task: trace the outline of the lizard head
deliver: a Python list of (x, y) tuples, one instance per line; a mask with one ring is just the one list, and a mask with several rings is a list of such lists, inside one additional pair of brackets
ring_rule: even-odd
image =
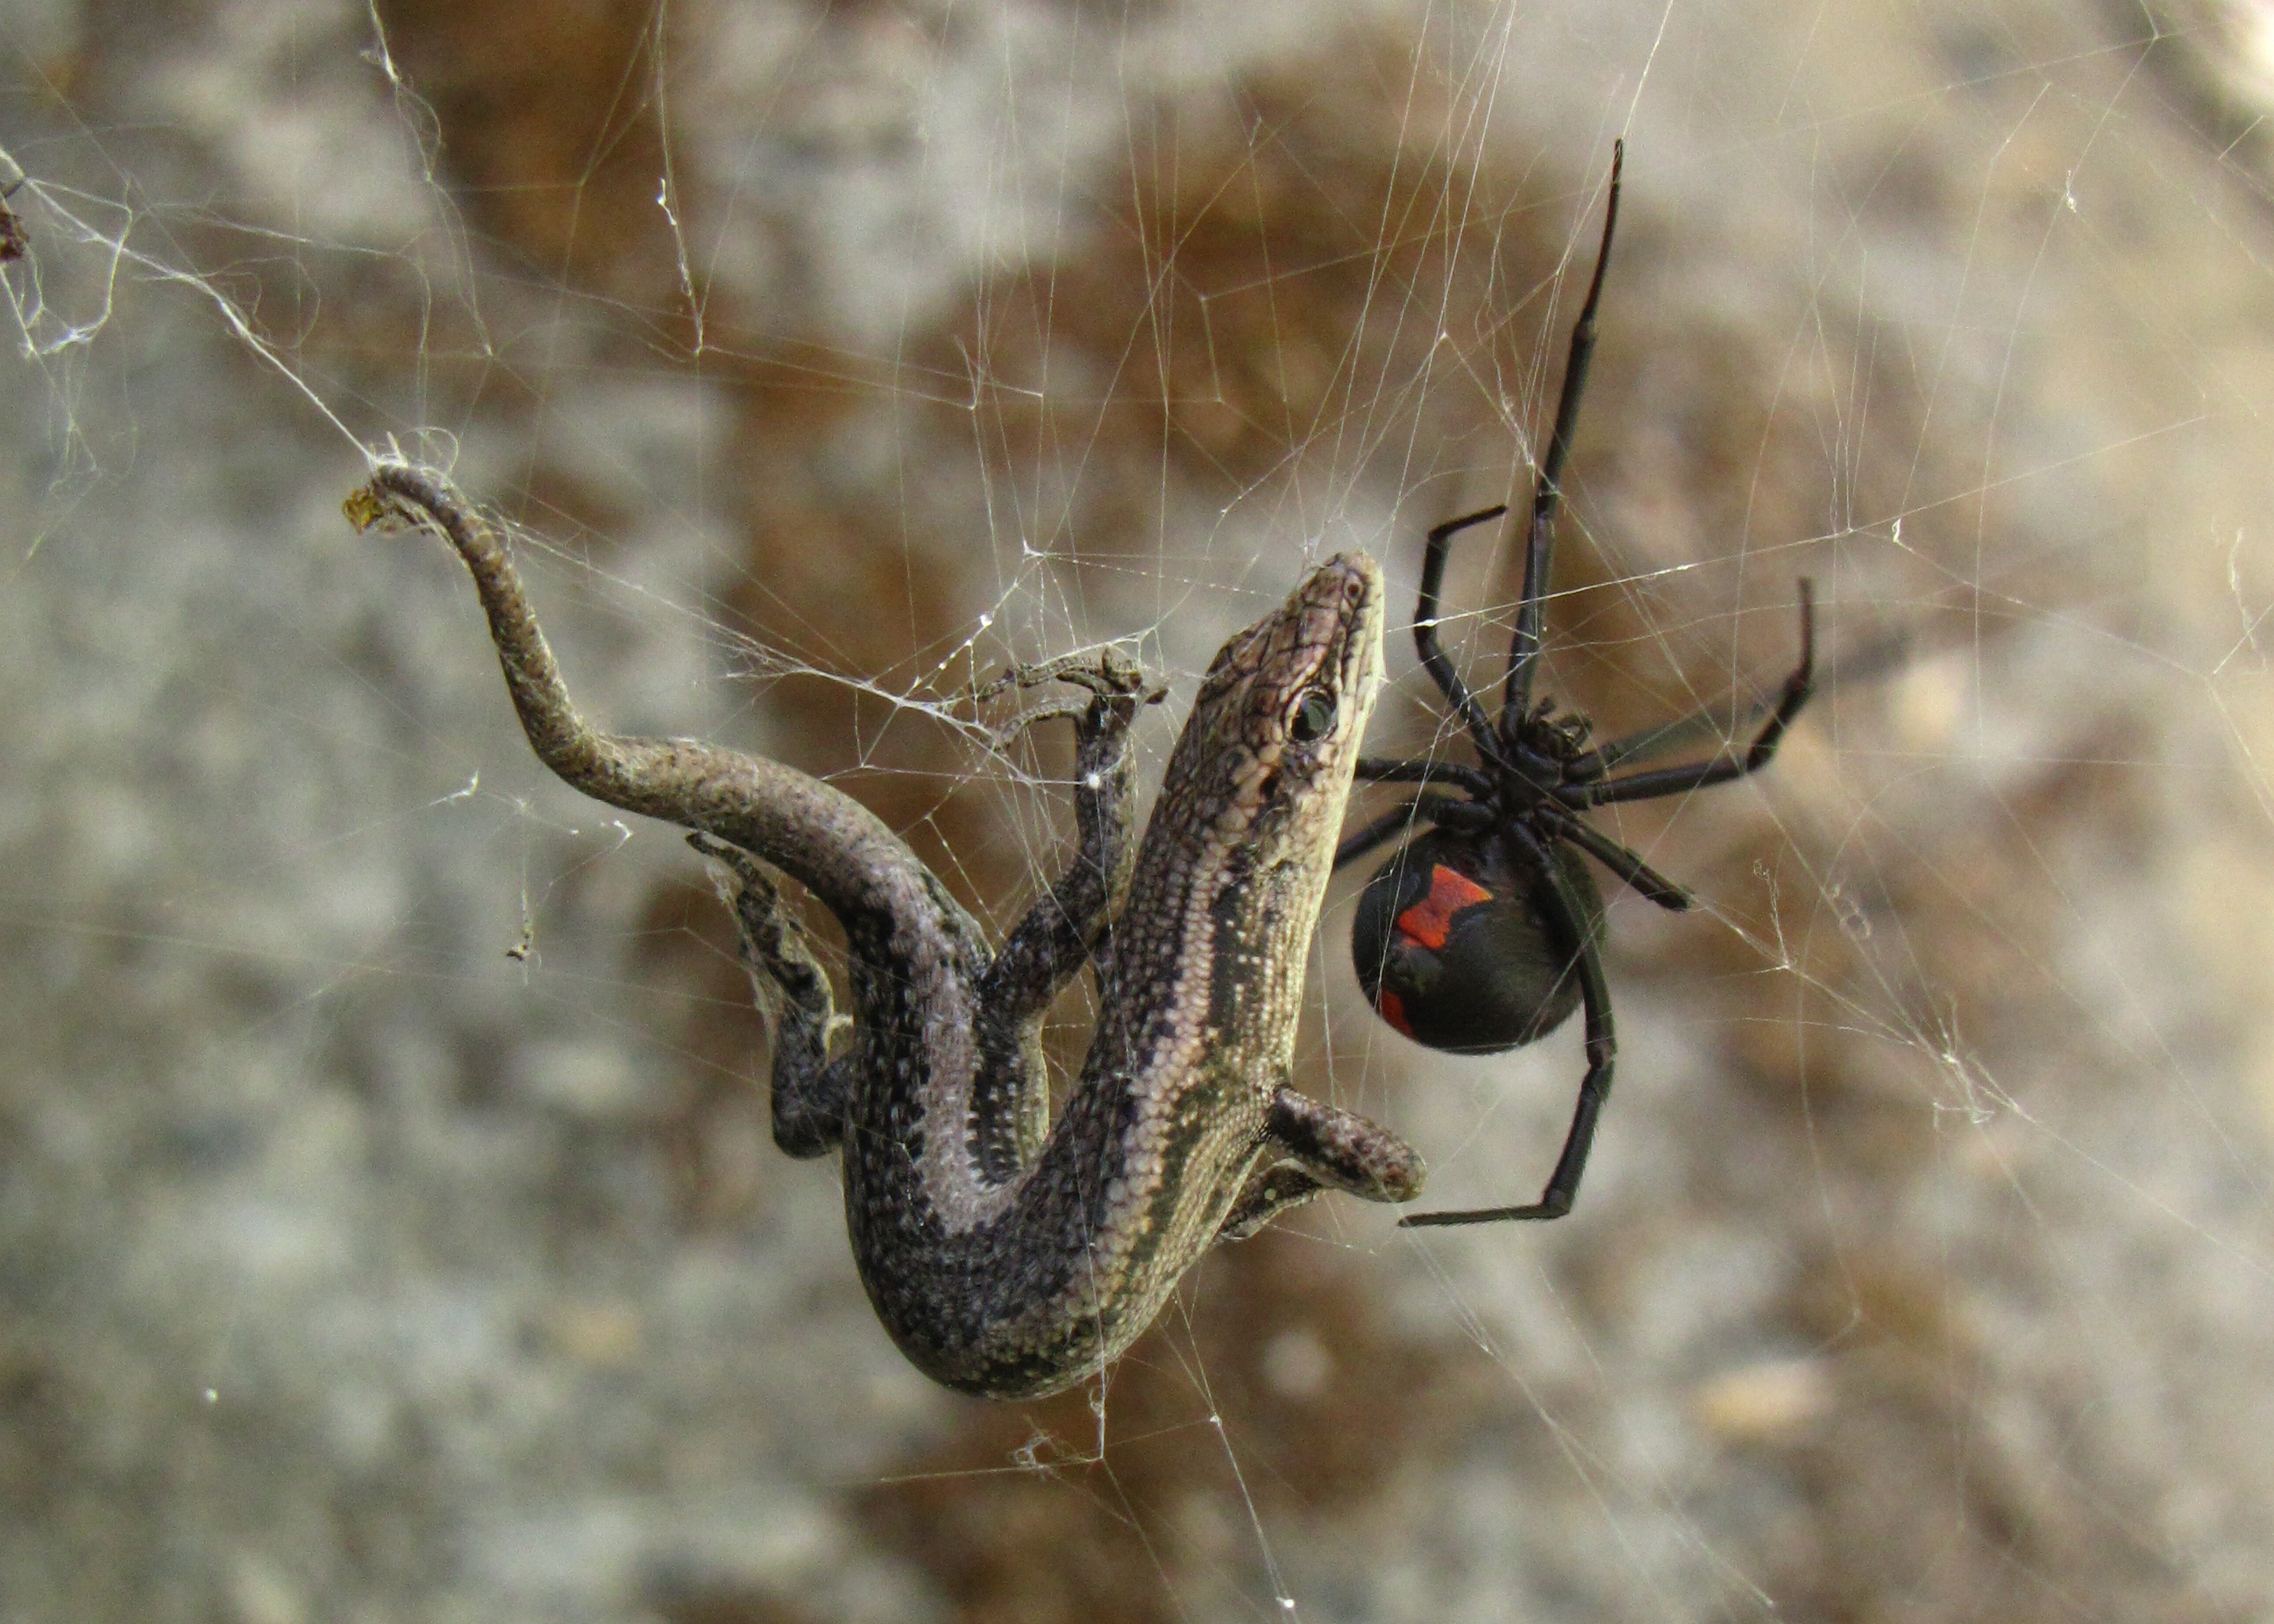
[[(1207, 962), (1216, 990), (1209, 1026), (1240, 1049), (1276, 1055), (1292, 1045), (1306, 959), (1325, 894), (1361, 742), (1382, 668), (1383, 590), (1378, 568), (1361, 553), (1330, 557), (1311, 572), (1280, 606), (1230, 639), (1207, 671), (1163, 780), (1137, 864), (1138, 892), (1125, 917), (1118, 952), (1177, 954), (1184, 964)], [(1131, 920), (1178, 921), (1142, 945), (1131, 938)]]
[(1327, 846), (1339, 826), (1361, 740), (1381, 675), (1383, 594), (1379, 569), (1363, 553), (1329, 558), (1299, 583), (1283, 605), (1229, 640), (1206, 672), (1169, 776), (1171, 782), (1205, 782), (1218, 803), (1217, 831), (1231, 838), (1260, 836), (1266, 825), (1281, 829), (1281, 839), (1299, 838), (1286, 823), (1328, 825)]
[[(1146, 1056), (1175, 1051), (1252, 1098), (1220, 1122), (1224, 1158), (1245, 1158), (1273, 1081), (1285, 1070), (1303, 1010), (1303, 980), (1369, 714), (1382, 673), (1382, 575), (1365, 553), (1342, 553), (1312, 570), (1282, 605), (1226, 643), (1201, 680), (1144, 833), (1128, 901), (1112, 936), (1113, 994), (1141, 1011), (1162, 1004), (1158, 1033), (1134, 1033), (1120, 1046)], [(1209, 1090), (1179, 1087), (1177, 1099), (1201, 1111)], [(1199, 1009), (1178, 986), (1206, 987)], [(1127, 991), (1141, 985), (1167, 990), (1144, 999)]]

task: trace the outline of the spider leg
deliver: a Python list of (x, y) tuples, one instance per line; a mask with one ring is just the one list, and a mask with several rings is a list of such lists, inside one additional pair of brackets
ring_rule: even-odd
[(1497, 760), (1493, 730), (1480, 703), (1460, 678), (1442, 647), (1438, 634), (1441, 590), (1451, 538), (1466, 529), (1499, 518), (1509, 510), (1504, 503), (1443, 523), (1428, 532), (1413, 631), (1419, 659), (1469, 731), (1484, 759)]
[(1574, 787), (1583, 798), (1578, 804), (1596, 806), (1638, 801), (1684, 793), (1738, 778), (1758, 770), (1772, 761), (1784, 732), (1812, 695), (1814, 677), (1814, 622), (1812, 583), (1804, 578), (1798, 583), (1801, 623), (1801, 651), (1798, 664), (1788, 678), (1773, 711), (1742, 757), (1725, 753), (1704, 763), (1638, 772)]
[(1725, 744), (1729, 734), (1765, 716), (1772, 707), (1766, 702), (1753, 703), (1733, 715), (1707, 706), (1677, 718), (1649, 726), (1608, 741), (1573, 759), (1566, 771), (1577, 804), (1585, 804), (1585, 786), (1603, 778), (1623, 764), (1676, 750), (1694, 743)]
[(1487, 798), (1496, 786), (1494, 778), (1478, 769), (1440, 759), (1397, 760), (1386, 758), (1361, 758), (1356, 767), (1356, 777), (1362, 781), (1428, 784), (1446, 781), (1465, 791), (1472, 798)]
[(1556, 827), (1556, 835), (1580, 847), (1649, 900), (1670, 911), (1685, 911), (1694, 906), (1695, 898), (1683, 887), (1660, 875), (1637, 854), (1575, 816)]
[(1560, 508), (1561, 485), (1597, 339), (1596, 318), (1618, 211), (1623, 151), (1623, 140), (1615, 144), (1603, 232), (1586, 299), (1573, 330), (1548, 449), (1535, 482), (1529, 527), (1524, 584), (1503, 690), (1503, 716), (1520, 715), (1529, 709), (1534, 673), (1541, 644), (1544, 616), (1543, 598), (1548, 588), (1555, 523)]
[(1334, 866), (1338, 868), (1367, 854), (1389, 840), (1404, 835), (1432, 821), (1435, 808), (1453, 802), (1450, 797), (1422, 794), (1389, 810), (1344, 838), (1337, 850)]
[(1548, 905), (1579, 946), (1571, 968), (1579, 977), (1584, 1005), (1587, 1065), (1567, 1137), (1555, 1169), (1538, 1201), (1525, 1206), (1420, 1214), (1400, 1218), (1400, 1227), (1435, 1227), (1502, 1221), (1551, 1220), (1570, 1212), (1613, 1078), (1616, 1047), (1608, 991), (1595, 939), (1585, 930), (1585, 917), (1565, 879), (1535, 837), (1519, 824), (1510, 825), (1510, 834), (1524, 845), (1539, 865)]

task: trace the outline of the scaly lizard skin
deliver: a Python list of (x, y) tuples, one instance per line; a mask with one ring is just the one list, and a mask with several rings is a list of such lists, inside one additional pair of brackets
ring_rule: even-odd
[[(599, 734), (576, 711), (498, 532), (435, 474), (389, 463), (346, 504), (354, 523), (431, 526), (451, 543), (473, 575), (523, 727), (539, 757), (568, 784), (615, 807), (677, 823), (738, 876), (737, 911), (758, 992), (774, 1017), (773, 1120), (778, 1144), (800, 1157), (842, 1148), (847, 1225), (860, 1274), (881, 1321), (912, 1363), (946, 1386), (996, 1398), (1034, 1398), (1099, 1374), (1149, 1324), (1181, 1275), (1218, 1237), (1242, 1237), (1325, 1187), (1393, 1203), (1419, 1192), (1421, 1159), (1388, 1131), (1287, 1087), (1306, 965), (1381, 667), (1382, 588), (1376, 567), (1359, 553), (1329, 559), (1276, 610), (1228, 642), (1206, 674), (1133, 860), (1127, 727), (1148, 694), (1135, 670), (1111, 659), (1020, 674), (1022, 684), (1058, 675), (1092, 690), (1076, 728), (1080, 853), (998, 950), (898, 836), (848, 795), (780, 763), (695, 742)], [(1098, 975), (1099, 1019), (1061, 1119), (1051, 1125), (1038, 1027), (1051, 1000), (1088, 962)], [(787, 872), (828, 907), (846, 929), (854, 1020), (846, 1043), (826, 976), (759, 863)]]

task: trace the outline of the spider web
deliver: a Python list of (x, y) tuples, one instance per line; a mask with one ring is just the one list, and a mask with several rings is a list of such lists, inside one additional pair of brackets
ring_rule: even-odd
[[(2268, 554), (2266, 56), (2251, 7), (1246, 6), (216, 4), (117, 16), (26, 0), (0, 11), (0, 169), (31, 252), (0, 269), (13, 314), (0, 646), (11, 1057), (0, 1080), (0, 1618), (1315, 1619), (2230, 1618), (2274, 1607), (2270, 1191)], [(1557, 1225), (1417, 1234), (1337, 1199), (1208, 1260), (1105, 1387), (1024, 1407), (956, 1401), (898, 1359), (854, 1280), (831, 1164), (791, 1164), (765, 1141), (762, 1032), (712, 884), (671, 831), (614, 816), (548, 778), (514, 727), (463, 571), (430, 542), (351, 536), (338, 504), (390, 449), (436, 464), (506, 517), (579, 702), (608, 727), (708, 737), (785, 759), (859, 794), (998, 929), (1056, 872), (1071, 831), (1063, 726), (998, 748), (973, 688), (1006, 664), (1114, 642), (1173, 680), (1142, 737), (1154, 777), (1209, 656), (1327, 551), (1361, 545), (1386, 564), (1397, 616), (1375, 748), (1460, 751), (1402, 623), (1429, 524), (1526, 492), (1620, 135), (1630, 184), (1556, 566), (1546, 690), (1612, 732), (1768, 693), (1792, 660), (1796, 580), (1817, 583), (1827, 680), (1769, 773), (1600, 821), (1706, 903), (1686, 918), (1612, 898), (1619, 1083), (1576, 1215)], [(1433, 1206), (1528, 1199), (1551, 1164), (1582, 1067), (1576, 1026), (1516, 1056), (1457, 1060), (1404, 1044), (1363, 1006), (1346, 961), (1353, 881), (1337, 885), (1315, 954), (1302, 1086), (1393, 1125), (1431, 1158)], [(1483, 689), (1507, 647), (1516, 561), (1481, 534), (1456, 551), (1444, 631)], [(1087, 1035), (1080, 993), (1049, 1034), (1062, 1064)]]

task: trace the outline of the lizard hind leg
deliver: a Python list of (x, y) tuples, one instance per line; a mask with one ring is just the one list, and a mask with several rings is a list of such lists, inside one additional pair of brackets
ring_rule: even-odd
[(738, 847), (697, 831), (687, 838), (696, 851), (723, 864), (734, 875), (731, 900), (757, 1002), (769, 1020), (774, 1042), (771, 1086), (772, 1135), (779, 1149), (795, 1159), (817, 1158), (840, 1147), (850, 1104), (850, 1075), (845, 1064), (829, 1059), (830, 1041), (850, 1021), (836, 1012), (832, 985), (809, 936), (758, 861)]

